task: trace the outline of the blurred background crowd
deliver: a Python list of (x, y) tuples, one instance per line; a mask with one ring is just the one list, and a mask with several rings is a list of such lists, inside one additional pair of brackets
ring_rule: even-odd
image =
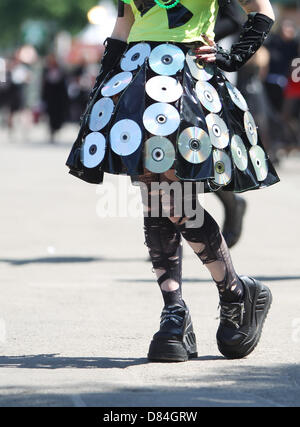
[[(42, 124), (48, 128), (49, 136), (45, 142), (55, 143), (56, 136), (64, 125), (72, 123), (77, 127), (79, 119), (85, 108), (89, 93), (97, 74), (103, 50), (103, 41), (111, 33), (117, 14), (116, 1), (108, 0), (24, 0), (1, 0), (0, 9), (1, 38), (0, 43), (0, 118), (1, 129), (12, 135), (11, 141), (14, 142), (13, 132), (15, 128), (29, 129)], [(245, 96), (254, 115), (265, 145), (273, 162), (279, 162), (281, 157), (299, 151), (300, 143), (300, 0), (276, 0), (272, 1), (276, 16), (276, 23), (266, 43), (239, 73), (228, 76), (239, 88)], [(235, 13), (231, 11), (218, 19), (217, 24), (224, 28), (228, 25), (226, 37), (221, 38), (220, 43), (229, 46), (237, 37), (245, 16), (237, 4), (232, 0)]]

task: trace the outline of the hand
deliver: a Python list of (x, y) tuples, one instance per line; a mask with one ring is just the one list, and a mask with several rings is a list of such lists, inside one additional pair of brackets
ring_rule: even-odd
[(240, 59), (237, 55), (231, 54), (231, 52), (226, 50), (219, 46), (212, 40), (208, 38), (205, 34), (202, 34), (203, 39), (208, 43), (193, 50), (193, 52), (196, 56), (197, 60), (201, 61), (203, 63), (216, 63), (218, 67), (225, 71), (233, 72), (237, 70), (239, 66)]
[(205, 34), (202, 34), (203, 39), (207, 42), (207, 45), (204, 45), (194, 49), (193, 52), (197, 58), (197, 59), (206, 63), (212, 63), (216, 61), (216, 54), (217, 50), (215, 42), (207, 37)]

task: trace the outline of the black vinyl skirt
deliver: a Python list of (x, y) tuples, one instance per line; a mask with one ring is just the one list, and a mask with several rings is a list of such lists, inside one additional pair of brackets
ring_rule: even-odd
[(206, 193), (220, 189), (237, 192), (242, 192), (272, 185), (280, 180), (262, 144), (254, 120), (243, 96), (227, 79), (222, 71), (212, 64), (204, 67), (196, 63), (191, 50), (192, 45), (179, 43), (151, 42), (130, 43), (127, 50), (119, 62), (101, 82), (83, 117), (80, 131), (67, 162), (70, 169), (70, 173), (88, 182), (100, 184), (105, 173), (130, 175), (133, 183), (139, 181), (139, 177), (146, 173), (163, 173), (171, 169), (175, 169), (175, 175), (182, 181), (204, 181)]

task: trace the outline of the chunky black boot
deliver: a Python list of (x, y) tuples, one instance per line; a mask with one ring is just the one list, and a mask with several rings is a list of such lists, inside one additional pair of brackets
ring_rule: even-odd
[(240, 197), (236, 196), (235, 205), (230, 212), (226, 211), (224, 224), (223, 231), (223, 235), (228, 247), (231, 248), (236, 245), (240, 238), (242, 233), (244, 215), (247, 207), (246, 201)]
[(174, 305), (165, 306), (161, 314), (160, 329), (153, 337), (150, 346), (148, 354), (148, 360), (156, 362), (182, 362), (186, 361), (190, 358), (196, 358), (197, 356), (196, 338), (194, 332), (190, 314), (188, 309), (184, 303), (184, 306), (178, 304)]
[(246, 201), (242, 198), (236, 195), (232, 195), (234, 199), (230, 205), (225, 205), (225, 219), (222, 232), (225, 240), (227, 244), (228, 248), (232, 248), (239, 240), (241, 236), (242, 232), (243, 221), (247, 205)]
[(217, 333), (217, 342), (220, 352), (226, 357), (231, 359), (242, 358), (250, 354), (257, 345), (260, 338), (264, 322), (272, 301), (272, 294), (268, 287), (257, 280), (244, 276), (240, 277), (244, 287), (244, 297), (242, 303), (229, 303), (220, 301), (220, 324)]

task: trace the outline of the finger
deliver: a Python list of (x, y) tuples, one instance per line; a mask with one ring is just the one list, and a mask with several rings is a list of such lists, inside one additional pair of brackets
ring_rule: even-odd
[(206, 34), (202, 34), (202, 36), (209, 45), (212, 46), (216, 43), (215, 42), (207, 37)]
[(205, 62), (212, 62), (216, 61), (216, 55), (214, 54), (208, 54), (206, 55), (201, 55), (197, 56), (197, 59)]
[(215, 47), (213, 46), (204, 46), (197, 48), (193, 51), (196, 53), (208, 53), (215, 52)]
[(215, 55), (205, 60), (204, 62), (211, 63), (215, 62), (216, 60), (216, 56)]
[(197, 57), (204, 55), (212, 54), (216, 54), (216, 51), (213, 49), (208, 49), (210, 50), (206, 50), (198, 51), (194, 52), (194, 55)]
[(208, 57), (215, 56), (216, 56), (216, 53), (214, 52), (212, 53), (199, 54), (198, 53), (197, 58), (204, 59)]

